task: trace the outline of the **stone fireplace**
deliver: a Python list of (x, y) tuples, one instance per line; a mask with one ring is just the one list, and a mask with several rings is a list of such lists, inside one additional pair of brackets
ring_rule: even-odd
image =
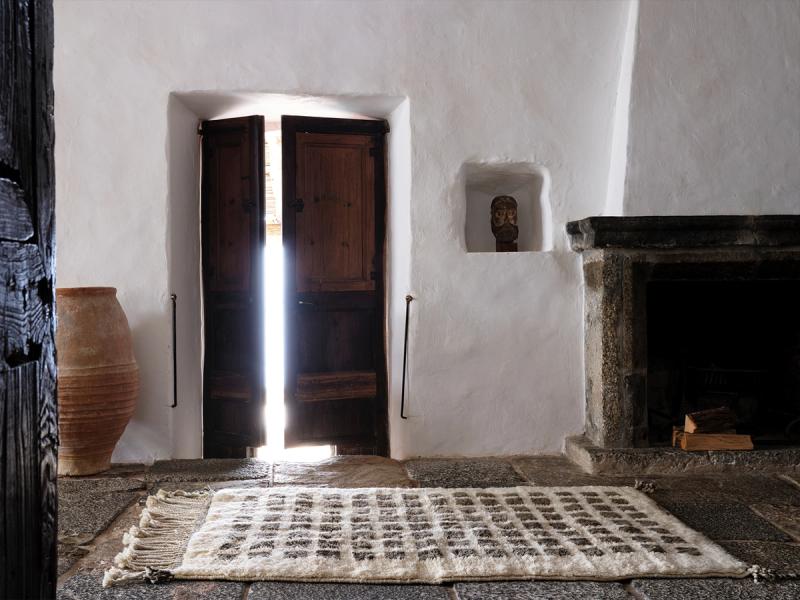
[(727, 404), (736, 411), (738, 429), (753, 435), (757, 449), (800, 445), (800, 216), (764, 216), (592, 217), (567, 223), (572, 249), (582, 254), (585, 284), (586, 438), (582, 444), (602, 448), (650, 448), (669, 445), (672, 425), (681, 423), (686, 412)]

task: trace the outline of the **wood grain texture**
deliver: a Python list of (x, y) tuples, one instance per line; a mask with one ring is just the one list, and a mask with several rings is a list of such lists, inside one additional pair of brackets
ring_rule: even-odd
[(724, 407), (711, 409), (686, 414), (684, 429), (686, 433), (719, 433), (736, 434), (736, 419), (735, 415), (730, 408)]
[(375, 246), (374, 225), (374, 162), (369, 151), (375, 147), (372, 136), (303, 133), (297, 135), (297, 198), (303, 201), (303, 211), (296, 211), (296, 284), (298, 292), (338, 292), (375, 290), (375, 282), (372, 278)]
[(55, 596), (57, 516), (56, 506), (57, 426), (55, 351), (54, 346), (54, 242), (53, 93), (52, 82), (53, 14), (50, 0), (14, 0), (0, 3), (0, 107), (0, 278), (0, 515), (0, 598), (51, 598)]
[[(29, 92), (33, 90), (32, 80), (35, 76), (33, 71), (34, 51), (31, 45), (35, 3), (24, 0), (4, 0), (0, 9), (0, 31), (2, 35), (3, 51), (0, 55), (0, 133), (0, 164), (18, 177), (28, 166), (26, 162), (32, 155), (33, 140), (30, 134), (32, 127), (32, 115)], [(22, 181), (22, 188), (29, 189), (29, 181)]]
[(314, 443), (370, 448), (380, 454), (388, 453), (385, 336), (384, 257), (386, 200), (385, 175), (385, 121), (375, 121), (296, 117), (282, 118), (283, 165), (283, 236), (287, 287), (285, 300), (286, 320), (285, 398), (287, 415), (286, 446)]
[(750, 435), (724, 434), (714, 434), (692, 433), (683, 432), (678, 434), (678, 438), (681, 449), (688, 451), (736, 450), (752, 450), (754, 446)]
[(304, 402), (366, 398), (375, 398), (377, 394), (377, 379), (375, 371), (350, 371), (348, 372), (307, 373), (298, 374), (297, 381), (296, 400)]
[(25, 198), (24, 190), (14, 181), (0, 177), (0, 240), (19, 241), (28, 241), (34, 233), (28, 207)]
[(264, 119), (256, 116), (203, 122), (201, 215), (202, 231), (202, 263), (205, 322), (204, 390), (203, 394), (204, 458), (246, 457), (248, 447), (258, 447), (264, 443), (263, 408), (264, 404), (263, 259), (265, 241), (264, 154)]

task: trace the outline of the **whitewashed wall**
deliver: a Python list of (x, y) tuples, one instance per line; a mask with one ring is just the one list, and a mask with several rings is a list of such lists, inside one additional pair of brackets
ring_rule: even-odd
[[(195, 358), (182, 371), (182, 414), (171, 411), (170, 291), (196, 275), (196, 252), (173, 234), (177, 218), (194, 227), (195, 182), (186, 179), (197, 153), (189, 134), (178, 136), (175, 128), (192, 125), (192, 112), (170, 102), (170, 94), (200, 90), (408, 98), (395, 118), (408, 123), (408, 139), (396, 140), (391, 194), (410, 198), (410, 215), (396, 214), (392, 281), (391, 316), (401, 316), (405, 292), (414, 293), (410, 347), (410, 420), (399, 421), (398, 372), (402, 349), (396, 326), (391, 333), (391, 439), (393, 456), (503, 454), (560, 451), (565, 436), (583, 430), (582, 285), (579, 257), (569, 251), (563, 231), (567, 220), (608, 212), (644, 213), (797, 211), (798, 192), (798, 2), (700, 2), (642, 2), (637, 16), (632, 2), (502, 2), (461, 0), (449, 2), (147, 2), (57, 2), (55, 63), (58, 271), (60, 285), (116, 285), (132, 326), (144, 383), (139, 408), (114, 457), (122, 461), (197, 455), (200, 398)], [(462, 165), (481, 161), (528, 163), (547, 176), (544, 188), (553, 238), (552, 251), (516, 254), (466, 253)]]
[(626, 214), (685, 214), (800, 213), (800, 0), (712, 0), (677, 2), (647, 0), (641, 3), (631, 96), (628, 172), (624, 206)]

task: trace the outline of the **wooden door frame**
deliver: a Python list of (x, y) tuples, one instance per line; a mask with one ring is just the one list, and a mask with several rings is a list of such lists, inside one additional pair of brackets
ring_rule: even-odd
[[(328, 118), (297, 116), (281, 116), (283, 173), (283, 243), (285, 249), (295, 245), (296, 222), (294, 210), (286, 210), (295, 202), (297, 169), (296, 156), (296, 133), (351, 134), (371, 135), (374, 139), (376, 156), (375, 171), (375, 267), (379, 271), (375, 291), (378, 302), (376, 309), (377, 328), (380, 333), (375, 342), (377, 390), (375, 418), (377, 455), (389, 456), (387, 348), (388, 332), (386, 298), (386, 268), (387, 224), (386, 153), (385, 134), (389, 132), (388, 122), (384, 120), (371, 120)], [(295, 252), (286, 252), (284, 266), (284, 354), (285, 360), (284, 403), (289, 396), (290, 390), (297, 384), (294, 379), (297, 348), (296, 338), (292, 335), (295, 288)]]

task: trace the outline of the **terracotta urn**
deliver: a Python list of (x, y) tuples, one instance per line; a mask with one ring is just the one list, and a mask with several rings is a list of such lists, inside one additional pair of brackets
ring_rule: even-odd
[(111, 455), (135, 409), (139, 388), (139, 371), (132, 349), (132, 340), (127, 318), (116, 297), (116, 288), (110, 287), (58, 288), (56, 294), (57, 317), (56, 340), (58, 375), (59, 432), (60, 440), (58, 463), (58, 475), (86, 475), (98, 473), (110, 468)]

